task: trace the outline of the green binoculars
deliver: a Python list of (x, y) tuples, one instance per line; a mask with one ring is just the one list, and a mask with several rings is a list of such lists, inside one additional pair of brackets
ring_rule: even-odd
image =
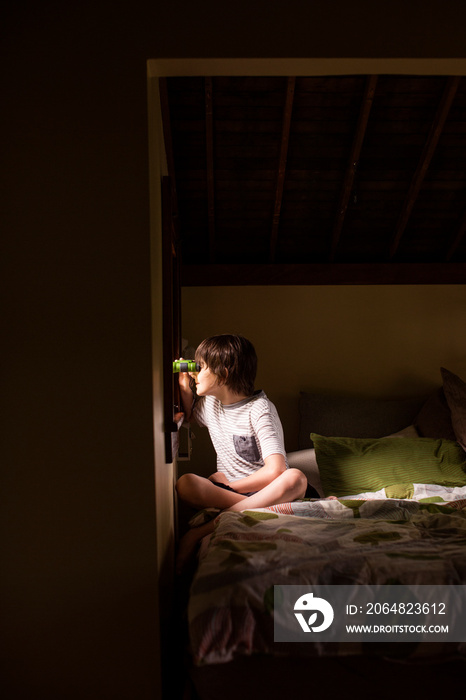
[(173, 373), (182, 372), (200, 372), (200, 364), (192, 360), (177, 360), (173, 362)]

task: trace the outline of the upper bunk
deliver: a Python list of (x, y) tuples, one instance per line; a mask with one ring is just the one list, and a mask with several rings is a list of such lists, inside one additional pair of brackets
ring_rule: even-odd
[(181, 285), (300, 284), (461, 284), (466, 281), (466, 78), (453, 75), (355, 75), (317, 76), (220, 76), (166, 77), (159, 80), (168, 173), (170, 177), (176, 241), (181, 253)]

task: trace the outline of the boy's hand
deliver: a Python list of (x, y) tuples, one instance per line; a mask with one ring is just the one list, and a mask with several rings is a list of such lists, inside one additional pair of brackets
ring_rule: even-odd
[(226, 485), (230, 485), (229, 481), (228, 480), (224, 474), (220, 472), (215, 472), (215, 473), (209, 476), (208, 479), (213, 482), (216, 483), (221, 483)]
[[(190, 386), (190, 374), (187, 372), (181, 372), (181, 371), (177, 374), (179, 374), (179, 384), (181, 389), (186, 391), (190, 391), (191, 387)], [(180, 361), (183, 361), (183, 358), (180, 358)]]

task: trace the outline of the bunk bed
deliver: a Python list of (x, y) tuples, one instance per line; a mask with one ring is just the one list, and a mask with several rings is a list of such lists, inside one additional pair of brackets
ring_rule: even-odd
[[(371, 284), (464, 284), (466, 277), (466, 210), (464, 205), (466, 140), (466, 82), (459, 76), (349, 75), (313, 77), (220, 77), (160, 78), (159, 83), (168, 174), (163, 185), (164, 222), (165, 420), (167, 463), (176, 455), (180, 422), (179, 399), (171, 371), (171, 360), (180, 355), (181, 327), (179, 288), (196, 285)], [(342, 687), (389, 698), (402, 687), (406, 695), (428, 689), (437, 692), (463, 678), (466, 646), (460, 643), (342, 644), (282, 644), (274, 640), (275, 586), (295, 584), (381, 584), (466, 585), (466, 480), (464, 476), (466, 398), (464, 381), (447, 370), (442, 370), (442, 385), (429, 397), (388, 401), (302, 392), (299, 398), (299, 450), (289, 455), (289, 464), (303, 470), (322, 497), (242, 513), (196, 513), (192, 527), (215, 517), (215, 533), (203, 542), (187, 603), (191, 673), (197, 696), (203, 700), (234, 697), (281, 698), (283, 694), (323, 691), (328, 698), (341, 697)], [(370, 462), (376, 450), (398, 452), (396, 471), (386, 466), (374, 475)], [(348, 480), (343, 463), (357, 455), (359, 479)], [(448, 455), (452, 467), (446, 475), (439, 466)], [(360, 468), (361, 454), (370, 455)]]

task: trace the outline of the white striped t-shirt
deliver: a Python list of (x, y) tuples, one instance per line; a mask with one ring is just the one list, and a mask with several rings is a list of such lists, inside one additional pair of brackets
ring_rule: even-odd
[(252, 396), (234, 404), (224, 405), (217, 399), (211, 396), (202, 397), (196, 401), (193, 411), (194, 417), (198, 424), (208, 428), (217, 456), (217, 470), (223, 473), (231, 481), (250, 475), (263, 466), (265, 458), (272, 454), (282, 454), (286, 458), (283, 430), (276, 408), (262, 390)]

